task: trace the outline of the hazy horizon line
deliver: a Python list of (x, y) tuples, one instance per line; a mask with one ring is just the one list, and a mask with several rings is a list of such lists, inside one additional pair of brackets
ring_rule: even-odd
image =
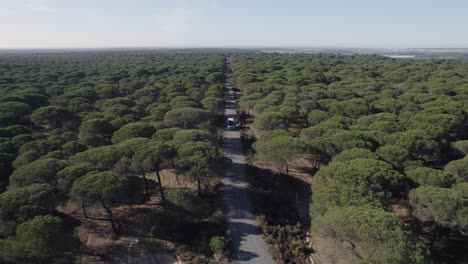
[(288, 45), (283, 46), (279, 45), (242, 45), (232, 46), (222, 45), (216, 46), (206, 45), (172, 45), (170, 46), (112, 46), (80, 47), (81, 46), (73, 47), (4, 47), (0, 47), (0, 50), (75, 50), (79, 49), (83, 50), (90, 49), (234, 49), (303, 49), (370, 49), (393, 50), (431, 49), (445, 49), (449, 50), (468, 49), (468, 47), (443, 47), (439, 46), (433, 47), (388, 47), (380, 46), (382, 47), (352, 46), (312, 46), (302, 45), (298, 46)]

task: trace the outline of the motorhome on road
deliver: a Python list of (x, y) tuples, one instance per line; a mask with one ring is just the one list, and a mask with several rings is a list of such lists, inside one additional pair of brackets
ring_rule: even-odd
[(227, 121), (227, 130), (234, 130), (235, 128), (235, 123), (234, 118), (228, 118)]

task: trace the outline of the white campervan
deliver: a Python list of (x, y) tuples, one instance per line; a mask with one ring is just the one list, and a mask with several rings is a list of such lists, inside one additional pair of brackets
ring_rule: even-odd
[(235, 123), (234, 118), (228, 118), (227, 121), (227, 130), (234, 130), (235, 128)]

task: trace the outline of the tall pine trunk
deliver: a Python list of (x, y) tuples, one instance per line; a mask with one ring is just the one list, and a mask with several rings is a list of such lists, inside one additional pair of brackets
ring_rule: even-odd
[(82, 205), (82, 210), (84, 217), (84, 218), (88, 218), (87, 212), (86, 211), (86, 207), (85, 203), (82, 202), (81, 207)]
[(109, 219), (111, 223), (112, 229), (115, 233), (118, 233), (118, 231), (115, 225), (115, 224), (112, 211), (102, 200), (100, 200), (101, 206), (105, 209), (109, 216)]
[(161, 201), (165, 201), (165, 197), (163, 189), (159, 170), (159, 167), (156, 171), (158, 182), (159, 190), (161, 199), (163, 200)]
[(200, 196), (201, 192), (201, 181), (199, 177), (197, 179), (197, 195)]
[(149, 197), (149, 192), (148, 190), (146, 177), (145, 173), (142, 169), (141, 172), (143, 180), (144, 187), (145, 191), (146, 199), (150, 198)]

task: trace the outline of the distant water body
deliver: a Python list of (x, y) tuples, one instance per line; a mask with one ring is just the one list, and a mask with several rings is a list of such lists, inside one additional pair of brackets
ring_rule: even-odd
[(417, 56), (413, 55), (381, 55), (385, 57), (396, 58), (414, 58)]

